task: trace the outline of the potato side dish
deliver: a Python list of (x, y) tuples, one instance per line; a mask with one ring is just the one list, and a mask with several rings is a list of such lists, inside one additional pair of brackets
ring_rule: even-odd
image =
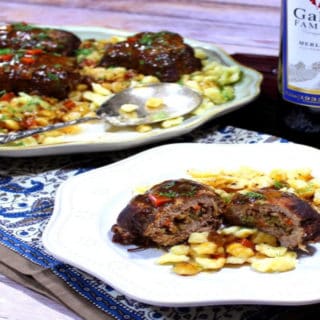
[(261, 272), (282, 272), (291, 270), (296, 267), (296, 262), (297, 254), (283, 246), (279, 246), (276, 238), (268, 234), (261, 232), (256, 229), (246, 228), (237, 226), (225, 227), (213, 233), (203, 232), (192, 233), (188, 239), (188, 243), (174, 246), (169, 249), (169, 252), (160, 257), (157, 261), (158, 264), (172, 264), (174, 272), (180, 275), (194, 275), (202, 271), (217, 271), (225, 267), (233, 267), (248, 264), (255, 270)]
[[(35, 27), (28, 24), (18, 23), (0, 27), (0, 33), (3, 40), (0, 45), (0, 133), (4, 134), (14, 131), (23, 130), (95, 115), (97, 108), (112, 95), (130, 87), (135, 87), (159, 82), (164, 76), (190, 87), (204, 95), (203, 104), (192, 114), (199, 114), (210, 108), (233, 99), (235, 95), (233, 85), (241, 79), (240, 67), (222, 65), (210, 60), (202, 49), (193, 49), (183, 43), (183, 39), (179, 35), (169, 32), (143, 33), (127, 38), (116, 37), (100, 40), (91, 39), (80, 41), (76, 36), (62, 30)], [(76, 133), (80, 130), (78, 125), (29, 137), (9, 144), (15, 146), (45, 144), (58, 142), (61, 135)], [(154, 60), (160, 67), (161, 63), (156, 58), (162, 54), (151, 56), (156, 44), (159, 52), (165, 52), (167, 57), (174, 51), (178, 54), (183, 51), (183, 57), (187, 56), (194, 61), (193, 68), (181, 63), (174, 64), (176, 58), (170, 58), (170, 69), (154, 70), (148, 63)], [(126, 63), (118, 59), (109, 60), (113, 54), (119, 52), (123, 43), (134, 40), (140, 45), (139, 49), (140, 55), (134, 53), (137, 58), (132, 66)], [(181, 124), (184, 118), (179, 116), (156, 125), (143, 125), (136, 127), (137, 132), (147, 132), (155, 127), (166, 128)], [(174, 69), (174, 78), (170, 78), (172, 71)], [(177, 46), (180, 50), (173, 50)], [(75, 66), (73, 70), (68, 66)], [(145, 74), (141, 72), (154, 72)], [(42, 63), (48, 61), (47, 65)]]
[[(201, 230), (190, 232), (187, 241), (181, 241), (168, 248), (168, 252), (159, 258), (158, 264), (173, 264), (173, 271), (180, 275), (194, 275), (202, 271), (217, 271), (224, 267), (249, 265), (255, 270), (261, 272), (282, 272), (295, 269), (298, 250), (308, 252), (308, 243), (320, 241), (320, 222), (319, 205), (320, 180), (314, 177), (310, 169), (301, 169), (291, 170), (275, 169), (267, 173), (247, 167), (242, 167), (236, 170), (218, 170), (214, 172), (206, 172), (195, 170), (189, 170), (188, 174), (199, 183), (212, 187), (213, 191), (221, 196), (225, 204), (217, 203), (221, 210), (222, 219), (224, 223), (205, 231)], [(158, 220), (157, 224), (159, 228), (158, 232), (159, 238), (163, 231), (173, 236), (172, 225), (179, 229), (178, 234), (183, 233), (181, 222), (194, 224), (197, 215), (201, 216), (201, 211), (197, 212), (190, 209), (197, 207), (196, 203), (189, 200), (189, 216), (176, 209), (179, 204), (178, 200), (171, 204), (171, 222), (166, 215), (165, 224), (162, 224), (160, 210), (154, 212)], [(267, 215), (261, 215), (258, 220), (249, 220), (248, 216), (237, 226), (228, 224), (228, 210), (234, 206), (233, 200), (240, 195), (246, 198), (241, 204), (253, 211), (265, 212), (260, 208), (272, 208)], [(168, 188), (166, 193), (156, 194), (156, 199), (160, 194), (162, 203), (170, 202), (170, 193), (175, 200), (179, 196), (186, 207), (186, 195), (181, 195)], [(155, 194), (152, 190), (157, 190), (157, 186), (142, 194), (148, 197)], [(263, 198), (263, 193), (272, 189), (271, 195), (276, 198)], [(166, 189), (166, 181), (159, 186)]]
[(300, 168), (291, 170), (278, 168), (274, 169), (269, 172), (264, 172), (247, 166), (243, 166), (237, 169), (229, 170), (219, 169), (213, 172), (213, 171), (208, 172), (199, 170), (191, 169), (188, 171), (188, 175), (193, 179), (199, 182), (212, 186), (227, 202), (231, 199), (231, 195), (236, 192), (243, 193), (250, 192), (257, 189), (263, 188), (274, 187), (279, 190), (293, 193), (300, 198), (308, 201), (320, 211), (320, 179), (313, 176), (311, 168)]

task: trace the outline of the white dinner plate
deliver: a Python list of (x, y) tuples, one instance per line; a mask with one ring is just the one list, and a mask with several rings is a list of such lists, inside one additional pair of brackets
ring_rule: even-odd
[[(83, 128), (79, 134), (61, 136), (58, 143), (47, 145), (25, 146), (6, 146), (0, 145), (0, 156), (20, 157), (35, 156), (42, 156), (85, 152), (110, 151), (130, 148), (163, 140), (182, 135), (189, 132), (210, 120), (231, 112), (247, 104), (259, 95), (262, 76), (259, 72), (239, 64), (221, 49), (212, 44), (186, 39), (185, 40), (194, 47), (199, 47), (205, 49), (212, 60), (218, 61), (229, 66), (236, 65), (240, 66), (243, 75), (242, 80), (235, 85), (235, 99), (224, 104), (216, 106), (206, 111), (200, 115), (194, 115), (186, 119), (182, 124), (175, 127), (165, 129), (157, 128), (149, 132), (141, 133), (129, 128), (116, 131), (106, 131), (103, 122), (89, 123), (79, 125)], [(117, 30), (94, 27), (75, 27), (61, 26), (61, 29), (72, 31), (82, 39), (92, 38), (97, 39), (105, 39), (115, 35), (120, 36), (127, 36), (133, 33)]]
[(214, 169), (235, 169), (242, 165), (249, 166), (256, 169), (269, 171), (274, 168), (311, 168), (315, 177), (320, 177), (320, 150), (294, 144), (267, 144), (225, 145), (181, 143), (154, 148), (113, 164), (70, 178), (58, 190), (53, 214), (43, 234), (43, 242), (47, 251), (60, 260), (79, 268), (104, 281), (125, 295), (139, 301), (155, 305), (172, 306), (185, 306), (231, 304), (259, 304), (292, 305), (308, 304), (320, 301), (320, 245), (314, 245), (316, 251), (313, 256), (299, 258), (296, 269), (292, 271), (282, 273), (266, 274), (254, 271), (247, 266), (236, 268), (225, 268), (218, 272), (203, 273), (190, 277), (184, 277), (174, 274), (168, 266), (158, 266), (155, 261), (163, 252), (157, 249), (147, 249), (142, 251), (128, 252), (129, 247), (113, 243), (110, 228), (115, 223), (119, 213), (132, 197), (134, 189), (139, 186), (148, 186), (167, 179), (187, 177), (187, 169), (209, 170)]

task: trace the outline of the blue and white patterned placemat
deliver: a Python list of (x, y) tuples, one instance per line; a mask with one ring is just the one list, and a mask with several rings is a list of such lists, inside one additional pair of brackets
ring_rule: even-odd
[[(110, 315), (117, 319), (159, 319), (163, 320), (202, 319), (241, 319), (252, 320), (271, 319), (272, 315), (278, 313), (281, 307), (253, 306), (217, 306), (182, 308), (170, 308), (149, 306), (125, 297), (106, 284), (78, 269), (60, 262), (45, 252), (42, 245), (41, 236), (53, 209), (55, 193), (60, 184), (70, 177), (95, 168), (112, 163), (131, 155), (133, 151), (121, 151), (88, 155), (73, 155), (33, 159), (29, 158), (12, 159), (6, 158), (2, 159), (0, 163), (0, 242), (31, 261), (45, 268), (49, 268), (77, 292)], [(188, 142), (212, 143), (264, 143), (268, 142), (277, 143), (286, 141), (275, 137), (232, 127), (227, 127), (220, 130), (211, 129), (206, 131), (196, 130), (187, 136)]]

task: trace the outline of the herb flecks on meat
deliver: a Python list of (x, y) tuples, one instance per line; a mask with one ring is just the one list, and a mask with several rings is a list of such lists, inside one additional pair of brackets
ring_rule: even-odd
[(226, 223), (233, 225), (239, 225), (253, 227), (257, 228), (262, 231), (270, 234), (276, 237), (283, 246), (290, 248), (294, 248), (301, 247), (309, 242), (320, 240), (320, 214), (306, 201), (301, 199), (293, 193), (281, 191), (274, 188), (262, 188), (253, 193), (263, 195), (263, 199), (251, 197), (248, 197), (244, 194), (236, 193), (228, 204), (224, 213), (223, 213)]
[(77, 36), (70, 32), (62, 30), (46, 28), (42, 28), (22, 22), (19, 23), (9, 24), (0, 27), (0, 48), (23, 49), (32, 49), (36, 48), (44, 50), (45, 52), (58, 53), (64, 55), (74, 55), (81, 42)]
[(133, 244), (147, 246), (160, 246), (164, 247), (169, 246), (186, 241), (192, 232), (201, 231), (210, 231), (215, 230), (221, 226), (221, 209), (225, 204), (216, 193), (209, 187), (191, 180), (183, 179), (178, 180), (169, 180), (154, 186), (144, 194), (134, 197), (118, 216), (117, 223), (112, 228), (113, 234), (113, 241), (125, 244)]
[(80, 75), (77, 71), (75, 58), (50, 54), (45, 52), (41, 49), (0, 49), (0, 87), (7, 92), (12, 92), (16, 93), (23, 92), (31, 94), (53, 97), (60, 99), (67, 98), (70, 91), (75, 88), (80, 81)]
[(161, 81), (174, 82), (179, 80), (182, 74), (189, 74), (202, 68), (200, 59), (195, 57), (193, 48), (184, 42), (182, 37), (178, 34), (165, 31), (156, 33), (150, 32), (142, 32), (130, 37), (125, 41), (106, 46), (105, 53), (99, 65), (106, 67), (115, 66), (122, 66), (127, 68), (136, 70), (146, 75), (153, 75), (159, 78)]

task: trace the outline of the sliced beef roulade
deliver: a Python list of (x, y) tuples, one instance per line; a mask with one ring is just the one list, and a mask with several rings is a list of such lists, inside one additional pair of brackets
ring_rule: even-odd
[(116, 223), (112, 228), (113, 234), (113, 241), (123, 244), (133, 244), (145, 246), (159, 246), (164, 247), (173, 245), (184, 242), (192, 232), (216, 230), (221, 224), (221, 214), (224, 203), (219, 196), (209, 187), (193, 181), (185, 179), (178, 180), (167, 180), (153, 187), (144, 194), (135, 196), (119, 215)]
[(294, 248), (301, 247), (309, 242), (318, 241), (320, 238), (320, 215), (308, 202), (301, 199), (292, 193), (282, 191), (271, 188), (266, 188), (244, 194), (236, 194), (228, 205), (224, 214), (224, 218), (228, 224), (239, 225), (253, 227), (270, 234), (276, 237), (283, 246), (290, 248)]

